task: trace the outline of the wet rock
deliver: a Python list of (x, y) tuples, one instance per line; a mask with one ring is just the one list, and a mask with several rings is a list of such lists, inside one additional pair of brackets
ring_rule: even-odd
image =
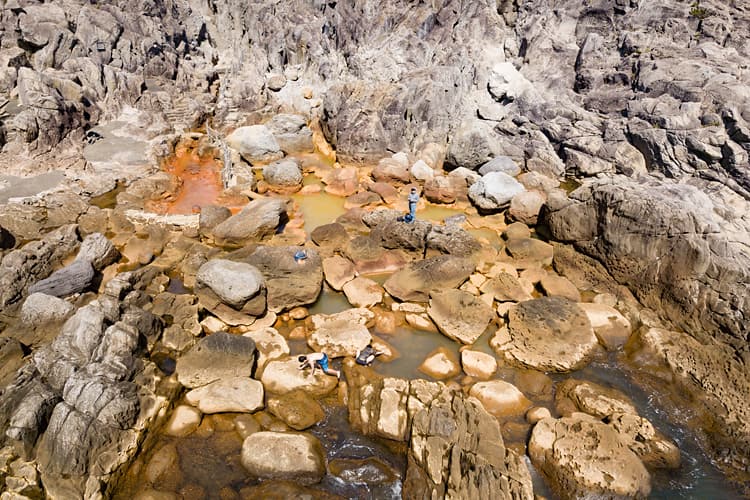
[(207, 308), (211, 308), (217, 300), (239, 311), (256, 316), (261, 315), (265, 310), (265, 292), (266, 285), (264, 277), (256, 267), (242, 262), (237, 262), (221, 259), (214, 259), (207, 262), (200, 267), (196, 275), (196, 292), (205, 304)]
[(238, 247), (251, 242), (258, 242), (269, 238), (274, 235), (278, 227), (287, 220), (286, 205), (281, 199), (259, 199), (251, 202), (237, 214), (216, 225), (213, 229), (214, 239), (218, 245)]
[(334, 256), (324, 259), (322, 263), (324, 273), (326, 281), (334, 290), (341, 291), (344, 285), (354, 279), (357, 273), (354, 266), (351, 261), (335, 254)]
[(402, 301), (415, 301), (426, 302), (431, 291), (459, 287), (471, 274), (475, 267), (468, 259), (448, 256), (438, 256), (409, 264), (406, 268), (393, 274), (385, 283), (384, 287), (388, 293)]
[(271, 163), (263, 168), (263, 179), (273, 188), (288, 190), (297, 190), (301, 188), (303, 179), (302, 172), (299, 162), (295, 159), (285, 159)]
[(75, 310), (74, 306), (65, 300), (43, 293), (32, 293), (25, 300), (21, 308), (21, 320), (26, 324), (32, 326), (52, 322), (63, 321), (72, 315)]
[(279, 159), (284, 156), (280, 147), (269, 128), (263, 125), (254, 125), (252, 126), (240, 127), (233, 132), (225, 139), (228, 145), (240, 153), (245, 160), (252, 164), (256, 162), (265, 162)]
[(50, 275), (52, 269), (77, 248), (79, 243), (75, 225), (64, 226), (49, 233), (41, 240), (31, 242), (5, 255), (0, 263), (0, 309), (3, 309), (23, 298), (29, 285)]
[(252, 339), (227, 333), (221, 332), (202, 339), (184, 355), (177, 359), (176, 370), (178, 380), (184, 386), (190, 388), (200, 387), (221, 379), (235, 377), (250, 377), (256, 353), (255, 345)]
[(289, 346), (286, 340), (276, 329), (270, 327), (266, 327), (257, 330), (244, 333), (243, 336), (251, 338), (255, 343), (256, 348), (258, 355), (257, 365), (259, 370), (263, 368), (270, 360), (286, 357), (290, 351)]
[(548, 408), (542, 407), (532, 407), (526, 412), (525, 417), (527, 422), (533, 425), (537, 423), (542, 420), (546, 419), (551, 418), (551, 413)]
[(263, 385), (256, 380), (245, 377), (225, 377), (188, 392), (185, 396), (187, 402), (197, 407), (202, 413), (207, 414), (231, 412), (243, 412), (252, 413), (264, 407), (264, 396)]
[(581, 302), (580, 293), (576, 287), (568, 279), (551, 273), (547, 273), (541, 278), (540, 283), (547, 296), (552, 296), (563, 297), (575, 302)]
[(650, 476), (640, 459), (622, 442), (619, 435), (612, 427), (597, 421), (574, 417), (568, 417), (559, 419), (547, 419), (539, 421), (534, 428), (527, 448), (532, 462), (548, 479), (556, 491), (568, 498), (574, 498), (587, 495), (594, 495), (645, 498), (651, 492)]
[(350, 309), (342, 312), (329, 315), (318, 314), (312, 316), (313, 330), (308, 337), (308, 344), (313, 350), (325, 352), (331, 358), (346, 356), (355, 356), (357, 351), (361, 350), (371, 342), (372, 338), (367, 327), (366, 323), (374, 318), (374, 313), (364, 308)]
[(370, 457), (363, 459), (335, 459), (328, 463), (328, 468), (330, 473), (345, 482), (355, 484), (366, 484), (371, 489), (377, 490), (379, 485), (385, 485), (399, 480), (399, 476), (398, 472), (376, 457)]
[(599, 385), (592, 382), (568, 379), (557, 385), (555, 398), (559, 413), (570, 417), (570, 412), (564, 411), (564, 400), (570, 400), (573, 404), (576, 411), (580, 411), (602, 419), (616, 413), (621, 413), (637, 415), (637, 410), (631, 400), (624, 394), (617, 390)]
[(616, 350), (623, 346), (629, 338), (632, 332), (631, 324), (629, 320), (622, 315), (619, 311), (608, 305), (595, 303), (579, 303), (579, 307), (586, 313), (597, 337), (602, 345), (609, 350)]
[(481, 210), (489, 212), (496, 212), (508, 207), (513, 197), (524, 191), (526, 189), (512, 177), (502, 172), (496, 171), (487, 174), (483, 176), (469, 188), (468, 195), (472, 202)]
[(165, 434), (172, 436), (183, 437), (188, 435), (195, 431), (201, 423), (202, 415), (199, 410), (191, 406), (184, 405), (180, 405), (175, 407), (165, 427)]
[[(529, 473), (522, 459), (510, 450), (506, 449), (497, 420), (491, 415), (474, 399), (456, 393), (452, 398), (438, 399), (422, 410), (415, 413), (411, 430), (410, 450), (403, 496), (410, 498), (439, 497), (443, 495), (459, 498), (516, 498), (528, 500), (534, 497)], [(444, 466), (450, 456), (451, 467)]]
[(421, 365), (418, 368), (418, 370), (435, 379), (442, 380), (454, 377), (460, 373), (460, 365), (454, 353), (443, 347), (440, 347), (428, 355)]
[(76, 260), (88, 261), (96, 271), (100, 271), (109, 265), (117, 261), (120, 256), (119, 252), (111, 242), (105, 236), (100, 233), (92, 233), (84, 238), (77, 255)]
[(240, 494), (242, 498), (274, 498), (276, 495), (279, 498), (303, 498), (311, 500), (344, 500), (344, 498), (329, 492), (303, 486), (291, 481), (271, 480), (267, 480), (257, 486), (245, 487), (240, 490)]
[(346, 296), (349, 303), (356, 307), (368, 308), (382, 302), (384, 294), (383, 288), (376, 282), (368, 278), (361, 277), (357, 277), (343, 285), (343, 291)]
[(291, 428), (297, 430), (304, 430), (316, 424), (325, 418), (325, 414), (323, 409), (318, 402), (305, 392), (300, 390), (296, 390), (285, 394), (269, 398), (268, 401), (268, 408), (270, 412), (283, 421)]
[(488, 412), (496, 417), (500, 417), (512, 415), (522, 415), (532, 404), (518, 388), (511, 384), (502, 380), (494, 380), (490, 381), (477, 383), (472, 386), (469, 392), (470, 395), (477, 398)]
[(277, 114), (265, 124), (271, 132), (278, 143), (282, 151), (288, 154), (295, 153), (308, 153), (314, 151), (312, 131), (310, 129), (304, 116), (291, 114)]
[(509, 325), (507, 329), (501, 328), (496, 334), (491, 343), (496, 352), (509, 362), (539, 370), (559, 372), (572, 371), (586, 365), (597, 348), (597, 340), (587, 316), (576, 304), (566, 299), (554, 297), (550, 298), (545, 297), (520, 303), (509, 312)]
[(313, 484), (319, 482), (325, 474), (326, 470), (325, 452), (318, 439), (309, 434), (299, 433), (257, 432), (247, 437), (243, 443), (241, 457), (242, 464), (252, 475), (265, 479), (287, 479), (304, 484)]
[(500, 302), (512, 301), (513, 302), (522, 302), (533, 298), (531, 294), (523, 287), (516, 277), (505, 272), (499, 272), (497, 276), (483, 283), (480, 288), (481, 293), (491, 295), (496, 300)]
[(640, 458), (647, 467), (675, 469), (679, 467), (681, 462), (680, 451), (674, 443), (657, 432), (647, 419), (630, 413), (623, 414), (615, 413), (610, 416), (609, 423), (620, 435), (629, 448)]
[(261, 381), (267, 393), (283, 394), (300, 389), (315, 397), (324, 396), (334, 390), (339, 381), (335, 378), (325, 374), (320, 370), (316, 370), (315, 376), (309, 370), (305, 371), (299, 369), (299, 362), (296, 357), (270, 361), (265, 367), (261, 376)]
[(442, 291), (435, 291), (430, 293), (430, 305), (428, 312), (430, 318), (434, 321), (441, 333), (452, 339), (465, 344), (473, 344), (483, 333), (495, 315), (492, 308), (472, 294), (459, 290), (446, 290)]
[(497, 370), (497, 361), (493, 355), (468, 349), (461, 350), (461, 364), (464, 372), (469, 376), (482, 380), (488, 380)]
[(319, 246), (331, 246), (337, 248), (343, 247), (349, 239), (349, 236), (344, 226), (339, 223), (332, 223), (316, 227), (311, 233), (310, 236), (314, 243)]
[[(244, 261), (256, 267), (264, 276), (268, 292), (267, 301), (269, 311), (275, 312), (315, 303), (321, 291), (323, 280), (323, 271), (321, 257), (316, 250), (296, 246), (280, 247), (260, 246), (248, 257)], [(294, 254), (305, 249), (307, 257), (297, 262), (294, 258)]]

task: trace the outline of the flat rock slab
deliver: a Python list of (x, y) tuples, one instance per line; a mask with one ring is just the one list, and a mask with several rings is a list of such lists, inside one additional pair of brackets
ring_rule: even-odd
[(552, 264), (553, 254), (554, 249), (551, 245), (538, 239), (528, 238), (510, 238), (506, 243), (506, 249), (514, 258), (516, 262), (524, 267), (537, 266), (548, 266)]
[[(322, 289), (323, 279), (323, 270), (321, 258), (317, 251), (297, 246), (285, 246), (281, 247), (259, 246), (245, 261), (260, 270), (264, 277), (267, 289), (267, 303), (269, 311), (275, 312), (315, 303)], [(297, 262), (294, 257), (296, 253), (305, 250), (307, 257)]]
[(520, 303), (508, 312), (509, 324), (507, 329), (501, 328), (491, 342), (498, 355), (503, 357), (510, 363), (543, 371), (566, 372), (582, 368), (587, 364), (597, 348), (598, 342), (587, 316), (576, 303), (560, 297), (545, 297)]
[[(592, 382), (573, 379), (568, 379), (557, 385), (555, 393), (555, 399), (558, 412), (567, 417), (572, 409), (603, 419), (617, 413), (639, 415), (633, 403), (624, 393), (612, 388), (608, 388)], [(572, 408), (565, 408), (566, 399), (573, 404)]]
[(623, 442), (619, 434), (611, 427), (592, 418), (565, 417), (557, 420), (550, 418), (544, 419), (537, 423), (533, 431), (527, 448), (533, 464), (549, 479), (556, 491), (563, 492), (569, 498), (599, 497), (616, 498), (647, 498), (651, 490), (649, 474), (642, 462)]
[(244, 333), (243, 336), (251, 338), (255, 343), (258, 354), (258, 368), (262, 368), (268, 361), (285, 357), (290, 354), (290, 349), (286, 340), (275, 328), (269, 327), (259, 328), (259, 329)]
[(251, 413), (263, 408), (263, 399), (264, 393), (262, 384), (258, 381), (245, 377), (237, 377), (218, 380), (207, 385), (190, 391), (185, 396), (187, 402), (197, 407), (202, 413), (207, 414), (230, 412)]
[(344, 285), (356, 277), (356, 270), (354, 265), (350, 260), (335, 254), (334, 256), (324, 259), (322, 263), (324, 273), (326, 282), (336, 291), (341, 291)]
[(314, 328), (308, 338), (308, 344), (313, 350), (324, 352), (331, 358), (346, 356), (355, 356), (357, 352), (365, 347), (372, 341), (372, 337), (367, 327), (366, 323), (374, 318), (374, 313), (364, 308), (350, 309), (339, 313), (328, 315), (315, 315), (311, 318)]
[(261, 376), (261, 380), (267, 392), (275, 394), (283, 394), (300, 389), (314, 397), (322, 397), (334, 390), (338, 383), (337, 378), (325, 374), (320, 370), (316, 370), (315, 375), (311, 375), (311, 370), (299, 370), (300, 364), (296, 358), (279, 359), (271, 361), (265, 367)]
[(363, 277), (357, 277), (343, 285), (343, 291), (346, 296), (349, 303), (356, 307), (361, 307), (365, 308), (370, 307), (382, 302), (384, 295), (384, 290), (378, 283), (371, 279)]
[(456, 288), (469, 278), (474, 271), (475, 267), (471, 261), (463, 258), (447, 256), (438, 256), (409, 264), (407, 267), (395, 273), (383, 284), (388, 293), (400, 300), (407, 301), (426, 302), (432, 290), (440, 290)]
[(491, 307), (474, 295), (464, 291), (451, 289), (451, 290), (438, 291), (431, 293), (428, 314), (437, 326), (440, 332), (453, 340), (466, 344), (473, 344), (483, 333), (495, 315), (494, 311)]
[(221, 379), (240, 377), (250, 377), (256, 352), (254, 341), (249, 338), (224, 332), (220, 332), (201, 339), (194, 347), (184, 355), (177, 359), (176, 370), (178, 381), (184, 386), (190, 388), (200, 387)]
[(505, 272), (499, 272), (497, 276), (483, 283), (479, 290), (484, 294), (491, 294), (495, 300), (502, 302), (511, 301), (516, 302), (520, 302), (533, 299), (533, 297), (523, 286), (516, 277)]
[(319, 482), (326, 473), (325, 451), (317, 438), (308, 433), (274, 432), (263, 431), (254, 433), (247, 437), (243, 443), (241, 455), (241, 461), (244, 467), (254, 476), (265, 479), (285, 479), (304, 484), (313, 484)]

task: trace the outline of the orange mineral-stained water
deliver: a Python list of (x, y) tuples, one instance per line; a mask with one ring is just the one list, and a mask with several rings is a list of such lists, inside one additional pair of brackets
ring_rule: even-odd
[(231, 195), (224, 193), (221, 175), (221, 164), (212, 154), (199, 155), (196, 149), (178, 145), (174, 154), (165, 161), (163, 167), (164, 171), (176, 177), (179, 181), (179, 186), (175, 193), (170, 193), (167, 197), (152, 204), (152, 211), (163, 214), (184, 214), (199, 213), (201, 208), (208, 205), (219, 205), (226, 206), (235, 213), (248, 202), (247, 198), (240, 195)]

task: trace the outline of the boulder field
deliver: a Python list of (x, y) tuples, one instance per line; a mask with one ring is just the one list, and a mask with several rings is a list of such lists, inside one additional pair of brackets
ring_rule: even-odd
[[(747, 328), (750, 251), (750, 75), (750, 12), (741, 1), (562, 2), (410, 2), (399, 0), (257, 2), (18, 0), (0, 6), (0, 490), (10, 498), (173, 498), (295, 496), (330, 498), (368, 494), (414, 498), (534, 498), (529, 463), (559, 497), (645, 497), (661, 488), (658, 469), (678, 469), (682, 453), (661, 422), (648, 420), (626, 393), (586, 378), (603, 366), (617, 369), (660, 404), (670, 423), (689, 429), (727, 476), (747, 491), (750, 444)], [(333, 450), (337, 410), (362, 439), (388, 440), (400, 459), (340, 456)], [(186, 462), (200, 442), (225, 462), (226, 485), (215, 486), (211, 465)], [(300, 369), (299, 355), (324, 350), (342, 378)], [(373, 368), (356, 366), (352, 358), (370, 343), (379, 353)], [(417, 188), (416, 221), (405, 219), (409, 189)], [(333, 491), (335, 482), (364, 490)]]

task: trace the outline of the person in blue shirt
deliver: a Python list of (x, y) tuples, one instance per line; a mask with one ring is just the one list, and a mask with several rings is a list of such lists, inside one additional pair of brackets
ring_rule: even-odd
[(414, 221), (416, 217), (416, 210), (417, 204), (419, 200), (419, 195), (416, 187), (412, 187), (408, 196), (409, 212), (409, 217), (404, 220), (409, 223)]
[(326, 353), (320, 352), (315, 352), (307, 355), (301, 355), (297, 358), (300, 363), (299, 369), (302, 370), (308, 368), (312, 368), (312, 375), (314, 375), (317, 368), (320, 368), (325, 374), (336, 377), (340, 380), (340, 371), (333, 369), (329, 367), (329, 359)]

